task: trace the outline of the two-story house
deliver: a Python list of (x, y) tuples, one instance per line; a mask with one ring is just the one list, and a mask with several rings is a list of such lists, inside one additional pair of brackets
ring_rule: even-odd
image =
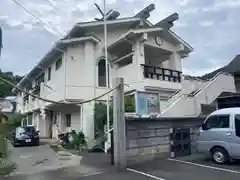
[[(125, 83), (130, 85), (125, 91), (136, 90), (158, 92), (160, 95), (160, 108), (165, 116), (180, 116), (189, 115), (186, 109), (194, 116), (199, 112), (193, 109), (194, 95), (192, 95), (191, 100), (185, 99), (184, 92), (190, 93), (199, 89), (204, 92), (201, 88), (206, 86), (205, 82), (196, 83), (195, 85), (183, 78), (182, 71), (182, 61), (193, 51), (192, 47), (169, 28), (173, 22), (167, 18), (154, 24), (148, 21), (145, 16), (136, 16), (132, 17), (112, 19), (107, 21), (107, 48), (110, 65), (109, 68), (109, 88), (106, 83), (106, 73), (104, 51), (104, 21), (97, 21), (78, 23), (70, 30), (66, 37), (58, 41), (40, 61), (21, 81), (17, 86), (44, 98), (60, 102), (78, 102), (91, 99), (100, 95), (110, 90), (112, 86), (112, 78), (117, 77), (123, 77)], [(77, 131), (82, 130), (90, 143), (94, 138), (94, 102), (88, 103), (81, 105), (60, 104), (44, 102), (14, 89), (13, 91), (17, 92), (18, 102), (18, 109), (22, 114), (26, 114), (27, 118), (23, 123), (29, 125), (34, 124), (40, 131), (41, 137), (47, 137), (56, 138), (58, 131), (63, 132), (73, 129)], [(106, 95), (98, 100), (101, 101), (106, 101)], [(230, 90), (235, 89), (231, 85)]]

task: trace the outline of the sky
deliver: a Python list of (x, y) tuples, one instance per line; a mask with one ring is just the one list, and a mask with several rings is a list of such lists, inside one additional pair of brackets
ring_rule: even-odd
[[(194, 48), (194, 52), (183, 60), (183, 73), (193, 75), (203, 75), (229, 63), (237, 54), (240, 54), (240, 0), (106, 0), (108, 9), (112, 8), (119, 11), (122, 17), (132, 16), (149, 4), (154, 3), (157, 8), (151, 13), (150, 22), (155, 23), (169, 15), (175, 12), (179, 13), (179, 18), (172, 30), (190, 44)], [(0, 23), (3, 33), (3, 47), (2, 54), (0, 58), (0, 68), (5, 71), (12, 71), (17, 74), (24, 75), (32, 69), (41, 59), (57, 40), (61, 38), (63, 34), (67, 33), (76, 22), (88, 21), (101, 16), (92, 3), (97, 3), (103, 8), (103, 0), (16, 0), (26, 8), (33, 14), (48, 25), (44, 25), (23, 10), (11, 0), (0, 0)]]

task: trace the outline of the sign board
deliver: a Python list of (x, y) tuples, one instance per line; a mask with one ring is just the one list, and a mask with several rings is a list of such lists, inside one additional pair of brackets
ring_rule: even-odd
[(136, 91), (135, 95), (136, 113), (137, 114), (142, 115), (159, 114), (160, 114), (160, 102), (159, 93), (149, 92), (140, 91)]

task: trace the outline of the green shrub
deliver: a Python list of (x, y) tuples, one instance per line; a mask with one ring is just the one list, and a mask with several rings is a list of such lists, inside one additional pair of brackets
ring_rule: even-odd
[(73, 133), (72, 135), (73, 141), (71, 143), (72, 147), (78, 150), (80, 150), (80, 148), (86, 146), (86, 140), (85, 136), (83, 132), (78, 132), (80, 133)]

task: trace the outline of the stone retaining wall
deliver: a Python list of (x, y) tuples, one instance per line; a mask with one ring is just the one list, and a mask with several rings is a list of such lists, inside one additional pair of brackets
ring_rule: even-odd
[(126, 138), (127, 156), (127, 160), (128, 164), (133, 164), (157, 158), (168, 158), (170, 155), (170, 128), (183, 127), (189, 127), (191, 134), (191, 151), (194, 152), (196, 151), (196, 138), (199, 127), (203, 120), (201, 119), (197, 119), (192, 120), (186, 119), (162, 119), (130, 118), (126, 118)]

